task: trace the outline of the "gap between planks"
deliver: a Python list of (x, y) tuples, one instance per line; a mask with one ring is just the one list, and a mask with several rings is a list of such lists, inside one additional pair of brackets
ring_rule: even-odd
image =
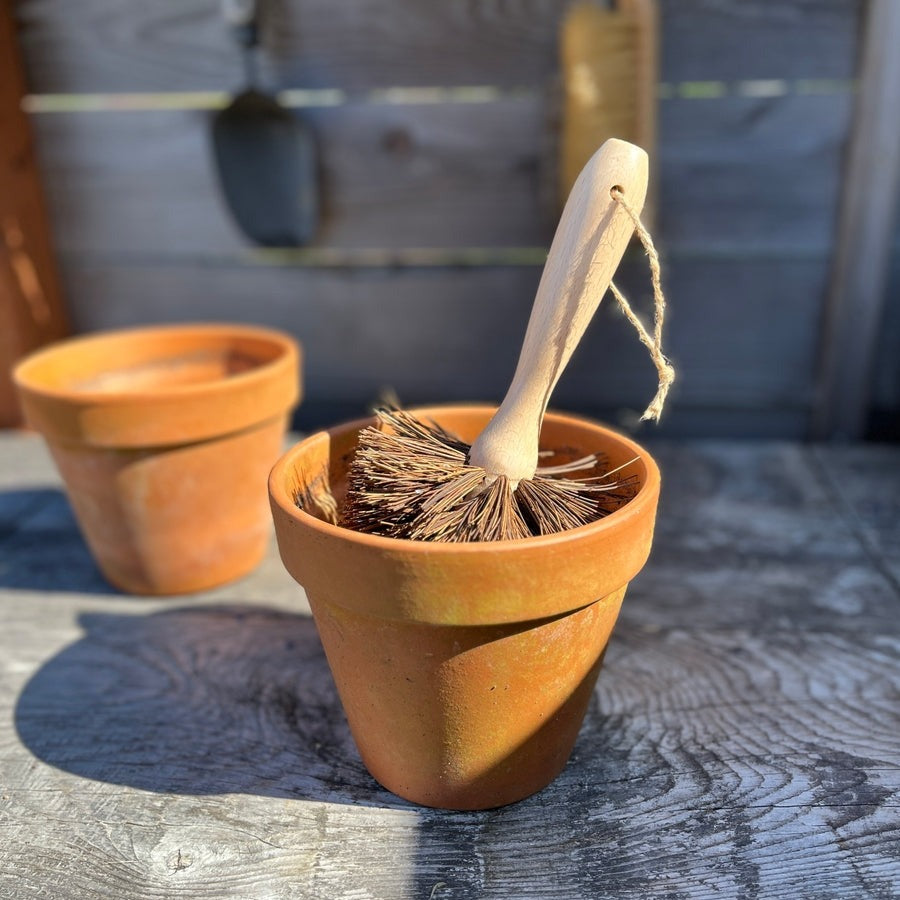
[[(279, 103), (292, 108), (332, 107), (354, 102), (389, 105), (482, 104), (533, 95), (534, 89), (526, 87), (501, 88), (490, 84), (454, 87), (435, 86), (374, 88), (364, 93), (349, 92), (339, 88), (289, 89), (277, 92)], [(234, 95), (227, 91), (178, 91), (172, 92), (93, 93), (52, 93), (27, 95), (22, 102), (23, 109), (30, 114), (169, 110), (208, 110), (225, 108)], [(709, 100), (727, 97), (766, 98), (787, 96), (793, 94), (801, 96), (827, 96), (854, 93), (857, 84), (851, 79), (751, 79), (733, 82), (710, 80), (662, 82), (657, 85), (657, 99)]]

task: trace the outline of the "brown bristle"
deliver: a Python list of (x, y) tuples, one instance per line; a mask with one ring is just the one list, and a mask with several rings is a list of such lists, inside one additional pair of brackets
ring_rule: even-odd
[(296, 506), (313, 516), (333, 524), (338, 524), (338, 507), (324, 473), (309, 481), (302, 479), (297, 471), (292, 471), (290, 489), (291, 496)]
[(561, 465), (539, 469), (532, 480), (522, 481), (514, 491), (506, 477), (488, 477), (483, 470), (467, 463), (468, 445), (434, 423), (420, 421), (398, 409), (378, 410), (378, 423), (361, 431), (348, 476), (348, 492), (339, 524), (357, 531), (413, 540), (455, 542), (507, 540), (559, 532), (596, 521), (623, 505), (636, 493), (636, 478), (612, 479), (611, 474), (581, 478), (564, 477), (599, 464), (595, 455)]

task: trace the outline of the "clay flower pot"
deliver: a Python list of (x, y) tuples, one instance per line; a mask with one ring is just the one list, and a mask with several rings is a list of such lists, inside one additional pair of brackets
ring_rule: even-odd
[(59, 470), (84, 537), (103, 574), (114, 585), (133, 594), (167, 594), (197, 591), (234, 579), (255, 567), (265, 553), (270, 525), (265, 485), (269, 469), (282, 451), (289, 413), (299, 400), (299, 350), (292, 338), (278, 332), (235, 324), (191, 324), (114, 331), (63, 341), (29, 356), (14, 369), (14, 378), (28, 423), (43, 435)]
[[(606, 453), (611, 468), (638, 457), (629, 470), (641, 482), (635, 498), (599, 522), (554, 535), (488, 543), (443, 544), (384, 538), (334, 526), (296, 507), (292, 492), (326, 477), (339, 503), (345, 490), (346, 468), (362, 421), (310, 436), (282, 457), (271, 472), (269, 488), (279, 550), (287, 570), (304, 587), (359, 752), (370, 773), (387, 789), (418, 804), (457, 809), (491, 808), (521, 799), (546, 786), (565, 766), (581, 724), (629, 580), (641, 569), (649, 555), (660, 483), (658, 468), (647, 452), (628, 439), (587, 420), (549, 412), (543, 425), (542, 446)], [(437, 407), (412, 411), (419, 418), (431, 418), (469, 442), (479, 433), (495, 410), (488, 407)]]

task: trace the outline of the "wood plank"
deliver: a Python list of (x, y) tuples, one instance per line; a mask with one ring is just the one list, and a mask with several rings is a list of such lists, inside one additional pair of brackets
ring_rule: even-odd
[(900, 549), (895, 485), (900, 471), (900, 448), (857, 448), (840, 452), (788, 444), (679, 443), (653, 442), (649, 443), (663, 473), (663, 489), (651, 565), (636, 579), (622, 612), (622, 622), (648, 625), (648, 614), (656, 628), (679, 628), (687, 616), (709, 628), (753, 628), (769, 622), (776, 629), (895, 634), (900, 580), (891, 576), (889, 559)]
[(830, 251), (834, 239), (843, 152), (849, 128), (852, 97), (846, 94), (834, 96), (733, 97), (705, 100), (672, 99), (660, 103), (660, 201), (659, 232), (664, 243), (713, 253), (720, 246), (750, 253), (766, 250), (774, 255)]
[[(617, 633), (574, 758), (558, 781), (538, 797), (506, 809), (465, 815), (413, 809), (375, 786), (355, 758), (310, 620), (260, 607), (207, 606), (141, 615), (91, 614), (82, 636), (43, 664), (24, 689), (16, 710), (21, 746), (3, 746), (4, 763), (22, 788), (7, 794), (10, 840), (4, 848), (9, 876), (48, 872), (44, 887), (50, 897), (167, 896), (175, 883), (186, 897), (269, 897), (289, 878), (308, 896), (348, 896), (422, 897), (442, 882), (451, 897), (667, 896), (702, 885), (692, 896), (734, 896), (753, 881), (762, 895), (789, 895), (816, 870), (817, 898), (841, 894), (888, 896), (896, 883), (898, 775), (891, 693), (897, 686), (895, 647), (882, 639), (772, 633), (768, 639), (740, 632)], [(16, 763), (26, 749), (39, 758), (26, 781)], [(153, 766), (142, 743), (148, 727), (154, 730)], [(111, 700), (97, 711), (89, 692), (101, 690)]]
[[(545, 188), (554, 178), (552, 160), (541, 151), (545, 112), (541, 96), (533, 94), (486, 104), (399, 106), (359, 103), (311, 113), (321, 139), (327, 209), (318, 247), (484, 246), (547, 245), (554, 224)], [(685, 252), (790, 255), (827, 254), (832, 241), (842, 150), (848, 122), (849, 97), (788, 96), (772, 98), (726, 98), (704, 101), (670, 100), (662, 103), (660, 158), (661, 220), (657, 235), (662, 245)], [(141, 113), (48, 114), (33, 117), (59, 245), (66, 253), (169, 255), (233, 251), (244, 245), (221, 202), (210, 158), (207, 113), (199, 110)]]
[(858, 0), (797, 0), (775, 3), (759, 0), (664, 0), (660, 4), (662, 20), (662, 77), (668, 81), (763, 79), (849, 79), (855, 72), (859, 19), (865, 5)]
[[(354, 750), (314, 628), (295, 586), (289, 594), (264, 566), (236, 585), (190, 598), (142, 600), (98, 593), (56, 553), (43, 558), (56, 583), (9, 584), (0, 564), (0, 711), (13, 727), (0, 730), (0, 824), (0, 893), (24, 899), (87, 900), (288, 896), (564, 900), (573, 897), (776, 897), (893, 896), (900, 888), (900, 755), (897, 748), (900, 641), (895, 622), (897, 593), (871, 590), (880, 574), (834, 501), (831, 482), (812, 471), (809, 448), (783, 444), (696, 442), (658, 446), (666, 486), (654, 554), (628, 596), (573, 757), (562, 775), (540, 795), (497, 811), (454, 813), (416, 808), (383, 791), (365, 772)], [(0, 500), (12, 489), (53, 490), (59, 483), (35, 435), (0, 435)], [(863, 498), (884, 485), (865, 474), (889, 463), (885, 448), (858, 447), (850, 459), (826, 449), (823, 458), (839, 472), (852, 463)], [(861, 577), (834, 590), (830, 619), (817, 604), (827, 561), (858, 566)], [(21, 527), (78, 537), (56, 501), (42, 519), (25, 517)], [(781, 562), (794, 579), (795, 591), (750, 582)], [(696, 589), (707, 565), (719, 566), (719, 591)], [(0, 537), (0, 561), (17, 562), (12, 536)], [(682, 582), (694, 591), (673, 596)]]
[(614, 413), (602, 414), (603, 418), (642, 441), (651, 441), (660, 437), (682, 440), (698, 439), (803, 440), (808, 432), (808, 412), (805, 408), (785, 407), (740, 408), (707, 406), (688, 406), (681, 403), (675, 416), (671, 414), (674, 407), (668, 411), (660, 425), (645, 424), (633, 425), (633, 415), (617, 417)]
[[(49, 897), (168, 896), (175, 883), (186, 897), (269, 896), (288, 878), (310, 896), (344, 896), (348, 885), (374, 896), (420, 897), (442, 882), (452, 896), (477, 897), (666, 896), (704, 884), (704, 896), (727, 895), (752, 880), (769, 893), (796, 891), (814, 867), (821, 894), (888, 891), (895, 882), (896, 811), (900, 786), (896, 752), (897, 641), (886, 636), (782, 628), (659, 629), (652, 596), (636, 597), (645, 625), (622, 621), (574, 757), (561, 777), (540, 796), (503, 810), (463, 815), (414, 809), (378, 788), (358, 763), (310, 620), (266, 603), (151, 602), (125, 612), (115, 598), (38, 596), (4, 625), (4, 660), (14, 660), (17, 735), (0, 743), (4, 770), (17, 787), (3, 792), (6, 832), (0, 875), (32, 897), (40, 887)], [(25, 665), (34, 623), (52, 614), (55, 624), (41, 654)]]
[(863, 455), (856, 446), (820, 446), (816, 448), (816, 457), (855, 532), (875, 563), (893, 583), (900, 594), (900, 451), (895, 445), (872, 447), (870, 453)]
[[(822, 260), (710, 260), (676, 258), (664, 262), (664, 283), (670, 307), (666, 350), (681, 373), (672, 390), (673, 399), (701, 406), (808, 408), (814, 359), (808, 335), (814, 329), (826, 276)], [(602, 379), (608, 377), (610, 394), (615, 378), (622, 384), (646, 385), (642, 397), (655, 382), (655, 374), (649, 370), (645, 350), (636, 343), (630, 327), (608, 303), (591, 327), (591, 338), (599, 342), (580, 353), (566, 376), (576, 383), (590, 381), (594, 390), (604, 391)], [(650, 310), (651, 300), (644, 261), (636, 259), (620, 270), (617, 281), (640, 310)], [(591, 360), (609, 360), (608, 372), (590, 378), (589, 372), (596, 364)], [(634, 395), (622, 392), (633, 403)]]
[[(539, 267), (484, 267), (465, 269), (332, 270), (236, 265), (94, 265), (72, 261), (64, 272), (81, 332), (146, 322), (192, 319), (233, 319), (277, 326), (297, 335), (306, 347), (307, 404), (351, 407), (361, 413), (386, 386), (395, 389), (405, 403), (501, 398), (506, 389), (540, 274)], [(680, 372), (664, 424), (676, 427), (680, 409), (714, 408), (764, 413), (782, 411), (804, 418), (812, 385), (812, 343), (805, 338), (815, 325), (825, 271), (822, 261), (773, 262), (765, 259), (745, 262), (674, 260), (664, 271), (672, 311), (667, 350)], [(607, 298), (554, 394), (554, 406), (603, 415), (626, 426), (642, 411), (655, 391), (655, 371), (631, 329)], [(618, 281), (639, 310), (649, 309), (648, 277), (642, 260), (628, 263)], [(780, 323), (774, 332), (769, 323), (777, 317)]]
[[(318, 244), (328, 246), (442, 246), (515, 245), (548, 239), (541, 222), (535, 174), (541, 126), (539, 105), (532, 98), (478, 106), (391, 107), (363, 104), (316, 111), (310, 116), (321, 138), (326, 213)], [(60, 245), (69, 253), (187, 254), (213, 250), (234, 250), (245, 245), (220, 198), (209, 147), (209, 116), (203, 111), (48, 116), (35, 119)]]
[(900, 102), (900, 62), (895, 51), (900, 38), (900, 5), (890, 0), (875, 0), (870, 5), (862, 51), (862, 70), (843, 187), (839, 230), (831, 282), (824, 313), (818, 397), (813, 422), (813, 436), (822, 439), (860, 439), (864, 434), (872, 393), (872, 379), (892, 256), (900, 187), (900, 124), (894, 114)]
[[(266, 51), (262, 73), (269, 83), (289, 87), (338, 87), (353, 91), (392, 85), (543, 85), (555, 76), (557, 28), (567, 3), (562, 0), (501, 0), (489, 3), (425, 4), (404, 0), (360, 0), (348, 5), (319, 0), (280, 0), (272, 6), (262, 37)], [(217, 4), (194, 0), (177, 4), (122, 4), (112, 0), (84, 0), (76, 5), (62, 0), (24, 0), (18, 4), (32, 92), (94, 92), (226, 89), (240, 82), (240, 62), (218, 14)], [(776, 4), (761, 0), (667, 0), (662, 5), (662, 80), (811, 79), (848, 79), (853, 73), (859, 0), (792, 0)]]
[(0, 6), (0, 159), (0, 427), (22, 424), (22, 414), (11, 377), (11, 369), (17, 361), (36, 348), (65, 334), (68, 326), (62, 299), (30, 123), (20, 107), (25, 85), (12, 11), (7, 3)]

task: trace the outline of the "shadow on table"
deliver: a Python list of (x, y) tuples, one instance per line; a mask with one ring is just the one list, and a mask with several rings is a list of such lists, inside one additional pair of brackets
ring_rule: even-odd
[(57, 488), (35, 487), (0, 491), (0, 588), (55, 592), (61, 591), (108, 594), (116, 592), (105, 580), (93, 560), (82, 537), (65, 493)]
[(35, 756), (57, 768), (87, 778), (156, 792), (195, 795), (240, 793), (341, 802), (376, 802), (380, 805), (405, 805), (376, 785), (357, 757), (312, 619), (267, 608), (245, 605), (177, 608), (149, 615), (85, 614), (79, 620), (86, 634), (45, 663), (24, 688), (16, 705), (15, 722), (22, 741)]
[(649, 788), (629, 770), (628, 750), (610, 744), (604, 718), (593, 705), (572, 761), (555, 783), (534, 797), (502, 809), (468, 813), (418, 808), (382, 789), (365, 770), (354, 747), (312, 618), (255, 605), (218, 605), (175, 608), (152, 614), (85, 614), (79, 619), (85, 635), (46, 662), (24, 687), (16, 705), (15, 724), (22, 743), (44, 763), (81, 777), (162, 794), (201, 795), (248, 794), (395, 810), (381, 832), (369, 813), (359, 820), (371, 833), (362, 844), (330, 845), (331, 866), (361, 872), (375, 896), (480, 898), (489, 884), (502, 888), (502, 896), (566, 896), (588, 896), (612, 859), (623, 865), (620, 825), (597, 810), (627, 806)]

